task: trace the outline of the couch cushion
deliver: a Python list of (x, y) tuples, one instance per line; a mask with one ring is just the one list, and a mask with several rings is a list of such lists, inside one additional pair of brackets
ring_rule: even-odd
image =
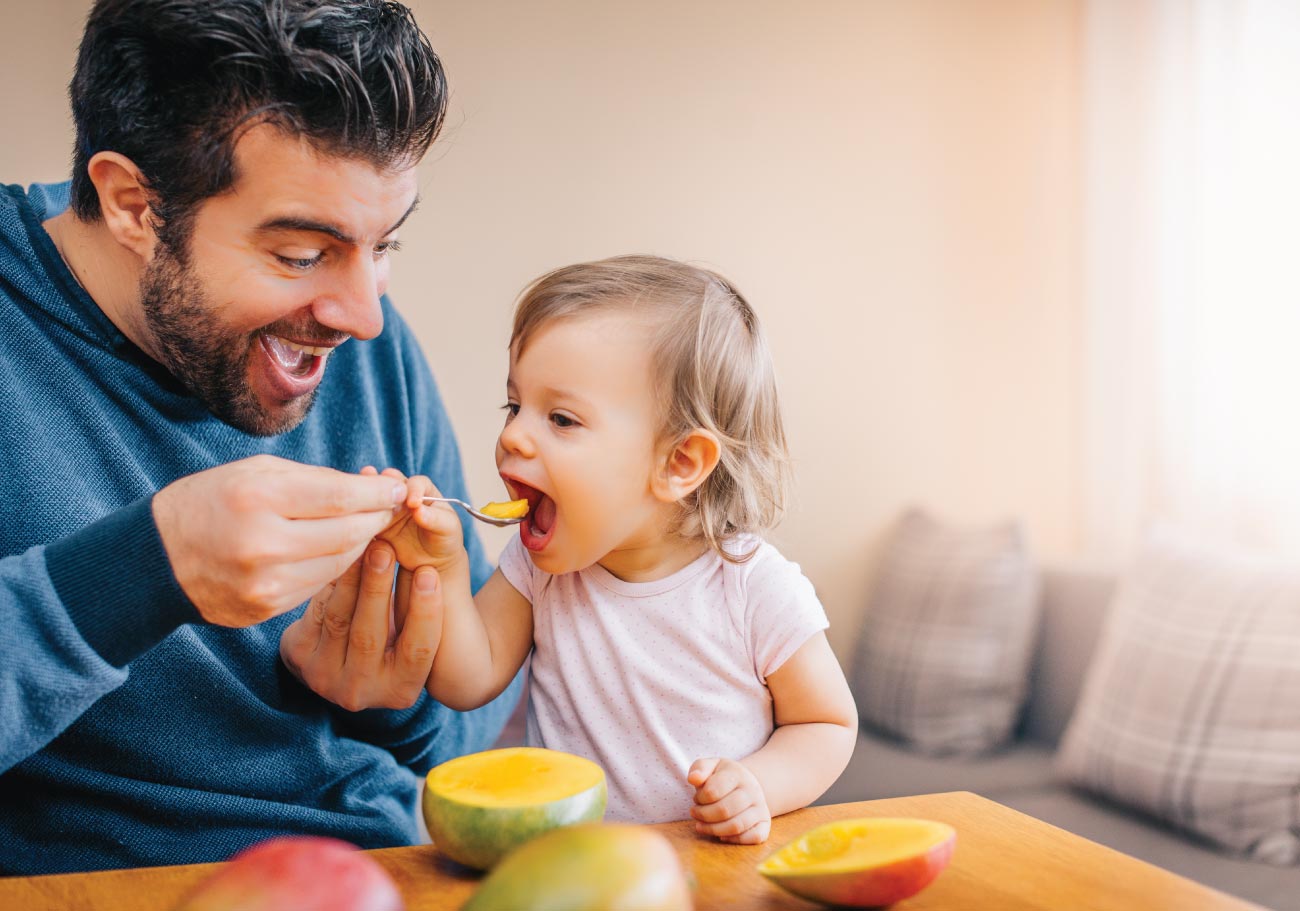
[(817, 803), (825, 804), (961, 790), (971, 791), (996, 800), (1017, 789), (1047, 787), (1053, 783), (1052, 752), (1043, 745), (1026, 743), (971, 758), (927, 756), (867, 732), (860, 732), (851, 762), (838, 780)]
[(953, 527), (913, 509), (903, 516), (888, 540), (864, 621), (855, 658), (852, 685), (862, 721), (927, 753), (975, 754), (1005, 742), (1015, 726), (1024, 697), (1038, 614), (1037, 574), (1017, 522), (979, 528)]
[(1263, 905), (1276, 911), (1300, 911), (1300, 869), (1265, 865), (1226, 856), (1153, 822), (1108, 806), (1064, 788), (1056, 788), (1003, 795), (998, 802), (1056, 826), (1219, 890)]
[(1043, 569), (1040, 627), (1024, 714), (1024, 735), (1051, 746), (1058, 743), (1077, 703), (1088, 666), (1116, 588), (1117, 573), (1110, 567), (1075, 562), (1068, 565), (1047, 566)]
[(1061, 743), (1059, 769), (1069, 781), (1114, 801), (1134, 807), (1231, 850), (1273, 863), (1300, 864), (1300, 570), (1267, 564), (1261, 559), (1186, 540), (1167, 531), (1154, 536), (1122, 582), (1091, 663), (1079, 705)]

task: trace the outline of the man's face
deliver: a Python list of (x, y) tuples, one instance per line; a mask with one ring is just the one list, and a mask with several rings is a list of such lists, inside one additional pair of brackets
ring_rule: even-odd
[(248, 433), (265, 436), (292, 430), (305, 418), (325, 370), (330, 352), (349, 338), (372, 339), (383, 329), (379, 299), (388, 285), (390, 251), (395, 247), (397, 230), (415, 205), (417, 190), (415, 168), (382, 172), (366, 162), (319, 154), (305, 141), (263, 124), (248, 131), (236, 145), (237, 180), (232, 189), (200, 204), (183, 256), (159, 244), (141, 282), (142, 306), (153, 354), (220, 419)]

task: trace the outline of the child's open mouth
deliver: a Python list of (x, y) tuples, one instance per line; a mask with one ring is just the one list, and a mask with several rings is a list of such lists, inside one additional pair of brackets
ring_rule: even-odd
[(528, 550), (536, 552), (544, 549), (554, 534), (557, 516), (556, 505), (550, 497), (540, 491), (514, 479), (504, 479), (513, 497), (527, 499), (529, 504), (529, 512), (519, 525), (521, 541)]

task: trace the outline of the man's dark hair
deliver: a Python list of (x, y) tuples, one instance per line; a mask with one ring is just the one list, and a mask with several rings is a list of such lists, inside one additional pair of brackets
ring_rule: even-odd
[(131, 158), (145, 176), (162, 240), (178, 252), (183, 251), (197, 203), (234, 185), (234, 144), (247, 128), (266, 122), (303, 137), (324, 153), (363, 160), (382, 168), (408, 166), (422, 157), (441, 127), (446, 105), (446, 83), (441, 63), (405, 5), (390, 0), (97, 0), (88, 18), (70, 91), (76, 133), (71, 204), (80, 219), (96, 222), (101, 216), (98, 196), (87, 174), (88, 161), (97, 151), (112, 150)]

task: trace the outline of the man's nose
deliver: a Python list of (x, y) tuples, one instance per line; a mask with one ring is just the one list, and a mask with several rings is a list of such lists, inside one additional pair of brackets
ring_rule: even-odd
[(350, 257), (343, 268), (328, 276), (329, 284), (313, 306), (313, 315), (322, 324), (361, 340), (373, 338), (379, 335), (383, 328), (383, 318), (380, 300), (386, 285), (386, 275), (381, 270), (381, 265), (373, 257), (362, 255)]

